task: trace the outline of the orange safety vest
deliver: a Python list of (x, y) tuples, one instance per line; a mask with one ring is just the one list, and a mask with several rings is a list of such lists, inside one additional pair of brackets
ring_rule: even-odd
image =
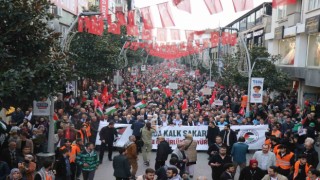
[(71, 145), (71, 150), (69, 159), (70, 163), (74, 163), (76, 159), (77, 153), (78, 155), (81, 151), (79, 146), (75, 144)]
[(248, 97), (249, 96), (245, 95), (241, 97), (241, 107), (244, 107), (244, 109), (247, 105)]
[[(296, 178), (299, 172), (299, 169), (300, 161), (299, 160), (295, 162), (294, 169), (293, 179), (295, 179), (295, 176)], [(308, 172), (310, 168), (310, 166), (307, 162), (305, 166), (305, 172), (307, 176), (308, 174)]]
[(287, 170), (291, 168), (290, 159), (291, 161), (291, 159), (294, 155), (294, 153), (290, 152), (291, 153), (287, 154), (283, 157), (280, 156), (280, 152), (277, 152), (276, 155), (276, 166), (281, 168), (282, 169)]
[(275, 132), (272, 131), (272, 135), (277, 136), (275, 137), (281, 138), (281, 131), (278, 130)]
[(276, 145), (273, 149), (273, 153), (276, 153), (274, 154), (278, 153), (278, 148), (280, 144)]
[(265, 144), (269, 146), (270, 148), (271, 146), (271, 140), (270, 139), (266, 139), (264, 143)]

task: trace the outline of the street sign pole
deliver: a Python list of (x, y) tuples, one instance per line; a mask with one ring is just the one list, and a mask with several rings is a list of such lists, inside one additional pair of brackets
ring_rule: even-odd
[(53, 118), (54, 112), (54, 101), (52, 96), (50, 96), (50, 109), (49, 122), (50, 122), (49, 126), (48, 143), (48, 147), (47, 151), (50, 153), (54, 153), (55, 152), (54, 149), (54, 129), (55, 123)]
[(117, 90), (119, 90), (119, 78), (120, 74), (119, 76), (119, 70), (117, 70), (117, 76), (116, 74), (117, 79), (116, 77), (116, 83), (117, 81), (116, 86)]

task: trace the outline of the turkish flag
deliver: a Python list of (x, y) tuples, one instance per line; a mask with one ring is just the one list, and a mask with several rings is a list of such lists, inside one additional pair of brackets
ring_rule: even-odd
[(254, 5), (253, 0), (232, 0), (235, 12), (237, 12), (253, 9), (254, 7)]
[(153, 27), (152, 16), (151, 14), (150, 7), (145, 7), (147, 8), (142, 8), (140, 9), (142, 14), (144, 26), (145, 29), (152, 29)]
[(97, 24), (96, 22), (97, 27), (96, 34), (100, 36), (102, 36), (104, 31), (104, 23), (102, 15), (101, 17), (100, 15), (97, 19)]
[(85, 16), (84, 19), (84, 24), (85, 22), (84, 27), (84, 32), (89, 32), (89, 29), (91, 29), (91, 24), (92, 26), (91, 19), (87, 16)]
[(157, 31), (157, 39), (155, 40), (160, 41), (167, 41), (167, 30), (163, 28), (158, 28)]
[(128, 25), (132, 25), (131, 26), (135, 25), (135, 21), (134, 17), (135, 15), (135, 11), (132, 10), (128, 12)]
[(221, 43), (224, 45), (230, 44), (230, 33), (228, 32), (222, 32), (222, 39)]
[(107, 21), (108, 25), (112, 24), (112, 18), (111, 14), (108, 14), (107, 17)]
[(203, 49), (211, 48), (210, 47), (210, 39), (203, 39)]
[(116, 12), (116, 16), (119, 24), (122, 25), (126, 25), (127, 24), (125, 19), (124, 14), (123, 12)]
[(83, 32), (84, 24), (84, 19), (81, 17), (79, 17), (78, 22), (78, 32)]
[(129, 47), (129, 45), (130, 45), (132, 44), (128, 41), (126, 41), (124, 47), (125, 49)]
[(230, 34), (230, 44), (231, 46), (235, 46), (237, 43), (237, 33), (232, 33), (234, 34)]
[(88, 30), (89, 33), (93, 34), (97, 34), (97, 32), (98, 24), (97, 26), (98, 22), (96, 16), (91, 16), (90, 18), (91, 22), (91, 26)]
[(180, 30), (178, 29), (172, 29), (170, 30), (171, 36), (171, 40), (180, 40)]
[(152, 40), (152, 30), (150, 29), (142, 29), (142, 40)]
[(273, 0), (272, 3), (272, 7), (275, 8), (279, 6), (288, 5), (292, 4), (296, 4), (297, 2), (297, 0)]
[(131, 42), (130, 49), (134, 51), (136, 51), (139, 47), (139, 43), (137, 42)]
[(223, 11), (223, 8), (220, 0), (204, 0), (205, 3), (207, 8), (208, 9), (210, 14), (216, 14)]
[(182, 2), (184, 0), (174, 0), (172, 1), (175, 6), (176, 6)]
[(184, 110), (188, 108), (187, 100), (185, 98), (181, 107), (182, 110)]
[(210, 42), (211, 40), (211, 46), (214, 47), (218, 46), (219, 40), (219, 32), (211, 32), (211, 37)]
[(189, 13), (191, 13), (191, 4), (190, 0), (184, 0), (182, 1), (180, 0), (180, 3), (176, 4), (174, 3), (175, 6), (180, 10), (185, 11)]
[(194, 39), (194, 31), (190, 30), (185, 30), (186, 40), (189, 41), (193, 41)]
[(138, 28), (139, 27), (132, 25), (134, 26), (129, 26), (128, 24), (127, 29), (127, 35), (134, 36), (138, 36), (139, 35)]
[(117, 23), (114, 23), (110, 24), (108, 28), (108, 32), (114, 34), (119, 34), (117, 35), (121, 34), (120, 25)]
[(168, 2), (160, 4), (157, 5), (159, 12), (161, 20), (162, 26), (163, 27), (170, 27), (175, 26), (175, 24), (173, 20), (172, 14), (169, 7)]

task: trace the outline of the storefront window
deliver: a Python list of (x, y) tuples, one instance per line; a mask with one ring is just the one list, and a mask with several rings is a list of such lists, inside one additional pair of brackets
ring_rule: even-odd
[(308, 57), (307, 66), (320, 66), (320, 34), (312, 34), (314, 35), (309, 35), (308, 52)]
[(295, 43), (296, 39), (294, 38), (289, 38), (285, 39), (279, 40), (279, 53), (281, 56), (281, 58), (279, 62), (280, 65), (292, 65), (294, 64), (295, 54)]

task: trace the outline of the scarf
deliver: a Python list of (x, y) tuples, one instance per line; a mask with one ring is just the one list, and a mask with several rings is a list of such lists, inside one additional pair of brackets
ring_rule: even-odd
[(181, 151), (177, 148), (172, 152), (172, 153), (177, 155), (178, 159), (179, 160), (183, 160), (183, 155)]

